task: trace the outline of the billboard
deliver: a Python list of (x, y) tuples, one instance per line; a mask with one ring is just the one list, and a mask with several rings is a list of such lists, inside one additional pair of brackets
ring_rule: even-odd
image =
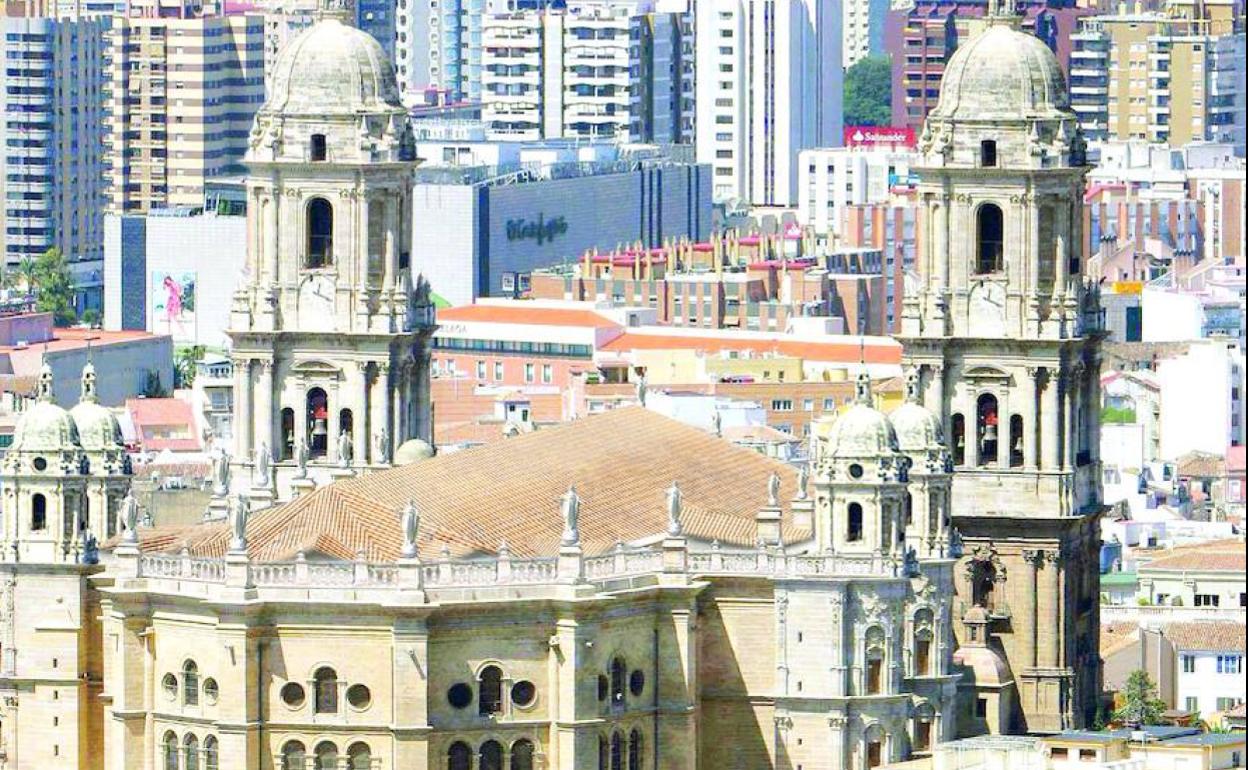
[(879, 149), (914, 149), (916, 142), (914, 128), (904, 127), (874, 126), (844, 126), (844, 146), (850, 148)]
[(153, 271), (151, 275), (150, 295), (152, 305), (151, 328), (153, 333), (170, 335), (175, 342), (195, 342), (197, 338), (196, 320), (196, 272), (185, 272)]

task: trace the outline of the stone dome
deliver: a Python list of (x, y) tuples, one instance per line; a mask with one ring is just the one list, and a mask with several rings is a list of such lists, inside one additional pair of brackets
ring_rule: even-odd
[(856, 386), (856, 404), (835, 419), (827, 433), (826, 451), (830, 457), (874, 457), (894, 454), (898, 450), (897, 438), (893, 427), (886, 416), (871, 405), (870, 381), (864, 372), (858, 376)]
[(112, 411), (93, 401), (82, 401), (68, 411), (76, 426), (81, 447), (86, 450), (96, 451), (122, 448), (124, 442), (120, 425)]
[(22, 451), (57, 452), (79, 448), (79, 437), (76, 424), (69, 412), (53, 402), (52, 397), (53, 374), (46, 362), (41, 369), (38, 386), (38, 397), (36, 403), (25, 412), (15, 426), (14, 439), (11, 450)]
[(405, 441), (399, 446), (394, 455), (393, 464), (397, 466), (413, 464), (433, 457), (435, 453), (434, 447), (422, 439), (414, 438)]
[(283, 48), (273, 68), (270, 91), (263, 110), (293, 114), (320, 116), (358, 115), (363, 112), (402, 110), (394, 69), (379, 42), (370, 35), (335, 18), (324, 18), (303, 31)]
[(1044, 42), (1016, 27), (1012, 17), (993, 16), (987, 29), (958, 47), (946, 66), (942, 80), (938, 104), (930, 115), (930, 119), (974, 122), (1032, 119), (1053, 119), (1068, 116), (1069, 101), (1064, 77), (1057, 58)]
[(940, 418), (924, 407), (914, 402), (906, 402), (891, 413), (888, 418), (894, 429), (899, 447), (903, 452), (917, 452), (935, 450), (943, 448), (943, 431)]

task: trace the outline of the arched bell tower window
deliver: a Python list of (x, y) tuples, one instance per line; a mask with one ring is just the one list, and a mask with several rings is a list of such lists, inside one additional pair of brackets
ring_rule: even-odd
[(333, 210), (329, 200), (317, 197), (309, 202), (307, 210), (307, 223), (306, 266), (310, 269), (326, 267), (332, 263), (333, 253)]
[(310, 160), (314, 162), (321, 162), (327, 160), (327, 151), (326, 136), (323, 134), (312, 134), (310, 142)]
[(996, 569), (990, 562), (981, 561), (975, 563), (971, 573), (972, 587), (972, 601), (973, 605), (990, 611), (994, 609), (995, 601), (994, 595), (996, 578)]
[(42, 494), (34, 494), (31, 500), (31, 531), (41, 531), (46, 529), (47, 525), (47, 502), (46, 497)]
[(995, 140), (981, 140), (980, 157), (980, 163), (981, 167), (997, 167), (997, 144)]
[(986, 274), (1000, 272), (1003, 268), (1003, 238), (1004, 228), (1002, 211), (999, 206), (987, 202), (979, 208), (976, 216), (977, 222), (977, 247), (976, 274)]
[(292, 458), (294, 453), (295, 435), (294, 409), (287, 407), (281, 410), (281, 434), (282, 438), (281, 451), (281, 459), (288, 460)]
[(951, 418), (952, 428), (952, 440), (953, 460), (956, 465), (963, 465), (965, 462), (965, 419), (961, 413), (954, 413)]
[(996, 464), (999, 435), (998, 430), (998, 403), (994, 394), (986, 393), (981, 395), (977, 401), (977, 437), (979, 453), (978, 458), (980, 466)]
[(308, 450), (311, 457), (322, 457), (326, 454), (328, 443), (328, 403), (326, 391), (319, 387), (314, 387), (307, 392), (306, 403), (307, 423), (309, 432), (307, 439)]
[(1023, 443), (1024, 439), (1023, 434), (1023, 419), (1022, 415), (1016, 414), (1011, 416), (1010, 423), (1009, 465), (1013, 468), (1022, 466), (1024, 458)]
[(847, 521), (846, 540), (849, 542), (858, 542), (862, 540), (863, 536), (863, 510), (861, 504), (854, 502), (850, 502), (847, 508)]

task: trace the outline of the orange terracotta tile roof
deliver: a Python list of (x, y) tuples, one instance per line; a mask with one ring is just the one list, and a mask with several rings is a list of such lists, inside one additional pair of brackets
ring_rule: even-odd
[(452, 321), (502, 323), (538, 325), (576, 326), (595, 328), (606, 328), (619, 327), (620, 324), (605, 316), (591, 310), (544, 307), (539, 306), (527, 307), (512, 305), (504, 306), (475, 304), (459, 306), (440, 310), (436, 314), (439, 322)]
[[(146, 451), (157, 451), (168, 449), (175, 451), (196, 451), (201, 449), (191, 404), (177, 398), (143, 398), (126, 400), (125, 407), (131, 418), (140, 442)], [(157, 428), (173, 429), (182, 435), (175, 437), (153, 435)]]
[(1193, 451), (1180, 456), (1176, 462), (1179, 477), (1210, 478), (1217, 478), (1225, 475), (1226, 464), (1223, 457), (1215, 454), (1197, 451)]
[(1144, 573), (1155, 571), (1194, 571), (1233, 572), (1244, 573), (1248, 565), (1242, 540), (1222, 540), (1173, 549), (1167, 553), (1160, 554), (1146, 564), (1141, 564), (1138, 571)]
[(1138, 633), (1139, 627), (1137, 623), (1129, 621), (1117, 621), (1108, 623), (1102, 623), (1100, 627), (1100, 655), (1105, 658), (1129, 647), (1137, 642), (1139, 637)]
[[(559, 498), (573, 482), (582, 500), (580, 527), (586, 555), (607, 552), (619, 541), (631, 542), (660, 536), (666, 529), (665, 490), (676, 479), (684, 493), (684, 530), (688, 536), (733, 546), (751, 546), (756, 541), (755, 514), (766, 502), (766, 480), (773, 471), (781, 474), (781, 500), (793, 497), (796, 474), (792, 467), (640, 407), (627, 407), (414, 464), (332, 484), (293, 502), (255, 514), (247, 525), (251, 558), (263, 561), (289, 560), (302, 550), (348, 559), (362, 551), (371, 562), (396, 560), (401, 547), (400, 509), (414, 499), (421, 512), (420, 557), (436, 560), (445, 545), (455, 556), (495, 552), (504, 539), (516, 557), (556, 554), (562, 529)], [(227, 548), (228, 531), (221, 522), (168, 534), (158, 528), (142, 532), (141, 545), (146, 550), (178, 552), (184, 543), (194, 555), (221, 556)], [(797, 530), (787, 509), (784, 517), (786, 542), (808, 539), (810, 532)]]
[(1245, 652), (1246, 623), (1230, 621), (1198, 621), (1196, 622), (1175, 622), (1164, 625), (1164, 633), (1179, 651), (1235, 652)]
[(845, 342), (803, 341), (798, 339), (760, 338), (743, 335), (699, 336), (680, 334), (631, 333), (627, 331), (599, 348), (604, 352), (624, 353), (635, 350), (690, 349), (711, 353), (723, 351), (752, 351), (759, 354), (775, 354), (809, 360), (857, 363), (863, 353), (868, 364), (901, 364), (902, 346), (894, 340), (876, 337), (860, 348), (857, 337), (845, 337)]

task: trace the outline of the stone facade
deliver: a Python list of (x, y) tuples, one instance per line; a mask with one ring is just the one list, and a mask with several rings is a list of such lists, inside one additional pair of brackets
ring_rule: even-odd
[(414, 148), (408, 116), (399, 102), (393, 72), (375, 39), (330, 17), (291, 41), (276, 64), (268, 100), (256, 116), (248, 152), (248, 258), (245, 278), (234, 294), (229, 333), (234, 367), (235, 438), (233, 488), (261, 506), (340, 476), (389, 465), (396, 449), (407, 439), (429, 442), (431, 435), (428, 377), (428, 337), (434, 326), (427, 285), (409, 262)]
[[(907, 292), (903, 322), (906, 358), (922, 372), (923, 401), (941, 417), (958, 472), (953, 489), (953, 522), (964, 538), (966, 552), (957, 578), (959, 615), (978, 607), (986, 611), (986, 646), (973, 653), (993, 681), (979, 684), (967, 677), (963, 731), (1050, 731), (1090, 724), (1099, 701), (1100, 679), (1097, 651), (1097, 519), (1102, 511), (1099, 460), (1099, 389), (1101, 326), (1098, 292), (1080, 279), (1081, 205), (1085, 170), (1083, 146), (1056, 59), (1042, 42), (1018, 30), (1018, 17), (1009, 9), (996, 7), (986, 31), (959, 49), (949, 63), (940, 102), (923, 129), (918, 191), (921, 214), (920, 282)], [(958, 626), (959, 642), (970, 641), (969, 627)], [(989, 654), (1004, 656), (997, 666), (982, 659)]]

